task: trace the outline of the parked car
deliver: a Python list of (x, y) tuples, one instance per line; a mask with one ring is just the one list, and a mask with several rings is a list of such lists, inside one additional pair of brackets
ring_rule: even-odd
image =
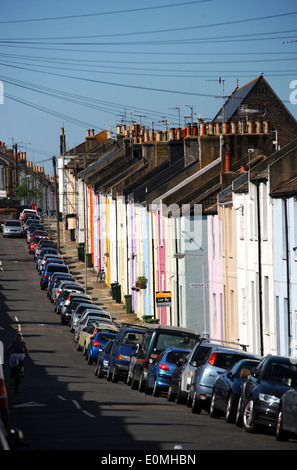
[(153, 325), (148, 327), (137, 352), (137, 356), (132, 376), (131, 387), (134, 389), (138, 387), (139, 391), (144, 391), (145, 385), (147, 378), (149, 368), (152, 362), (156, 360), (160, 353), (169, 347), (172, 347), (184, 349), (192, 349), (200, 337), (199, 333), (196, 331), (184, 328), (162, 325)]
[(76, 294), (82, 298), (82, 300), (84, 299), (91, 300), (91, 297), (84, 293), (84, 289), (82, 286), (73, 284), (66, 284), (68, 285), (64, 285), (62, 290), (61, 291), (58, 295), (54, 302), (54, 309), (56, 313), (61, 314), (62, 311), (65, 303), (66, 302), (72, 299), (70, 296)]
[(259, 427), (267, 427), (274, 428), (277, 422), (281, 398), (286, 391), (290, 390), (290, 381), (296, 381), (297, 377), (297, 362), (288, 357), (272, 355), (268, 354), (260, 363), (243, 384), (241, 388), (241, 392), (237, 410), (236, 423), (238, 425), (242, 423), (244, 429), (248, 432), (253, 432)]
[(69, 277), (66, 277), (62, 278), (61, 276), (52, 288), (50, 298), (53, 303), (55, 303), (60, 295), (62, 293), (63, 289), (70, 289), (75, 290), (76, 286), (82, 288), (80, 289), (82, 292), (83, 286), (73, 278)]
[(30, 234), (29, 241), (29, 246), (35, 237), (39, 237), (40, 239), (44, 238), (45, 239), (50, 239), (50, 233), (45, 230), (35, 230)]
[(172, 380), (172, 385), (173, 391), (176, 395), (177, 403), (182, 404), (186, 403), (190, 386), (191, 380), (197, 368), (203, 360), (212, 347), (217, 346), (213, 341), (206, 338), (200, 338), (193, 348), (190, 353), (187, 361), (184, 365), (180, 370), (173, 373)]
[(116, 382), (124, 375), (126, 376), (128, 372), (129, 364), (132, 353), (135, 352), (143, 337), (146, 332), (146, 328), (143, 328), (135, 326), (131, 326), (123, 325), (123, 326), (118, 333), (112, 348), (110, 355), (107, 374), (107, 380), (112, 380), (112, 382)]
[(278, 441), (286, 441), (290, 439), (290, 438), (297, 439), (297, 380), (288, 379), (287, 383), (291, 388), (282, 395), (280, 402), (279, 410), (277, 420), (276, 428), (276, 432), (275, 436)]
[(114, 343), (114, 340), (109, 340), (105, 345), (98, 355), (95, 370), (95, 375), (100, 378), (107, 374), (108, 364), (111, 350)]
[[(28, 232), (32, 232), (31, 233), (35, 230), (45, 230), (44, 225), (40, 223), (40, 221), (36, 219), (29, 218), (23, 225), (23, 229), (24, 233), (28, 236)], [(28, 237), (27, 240), (28, 242)]]
[(234, 422), (239, 399), (240, 391), (243, 382), (251, 372), (251, 370), (259, 364), (260, 360), (241, 359), (232, 368), (219, 375), (214, 384), (210, 406), (210, 417), (216, 417), (225, 416), (226, 422)]
[(77, 306), (75, 310), (71, 316), (69, 324), (70, 330), (70, 332), (74, 333), (77, 323), (83, 314), (86, 310), (87, 309), (94, 311), (93, 310), (101, 312), (103, 311), (103, 308), (98, 306), (95, 304), (91, 305), (88, 303), (83, 302), (83, 303)]
[[(82, 299), (80, 298), (76, 298), (72, 299), (68, 306), (64, 308), (62, 313), (61, 311), (61, 323), (65, 325), (69, 323), (71, 319), (71, 317), (77, 307), (77, 306), (82, 305)], [(94, 305), (93, 301), (91, 300), (83, 299), (83, 302), (86, 306), (87, 304), (90, 306)]]
[(219, 374), (231, 369), (239, 360), (247, 358), (252, 359), (258, 359), (258, 356), (249, 353), (241, 349), (230, 348), (223, 346), (216, 346), (211, 348), (200, 365), (199, 366), (192, 377), (187, 399), (187, 405), (192, 407), (192, 413), (200, 413), (202, 409), (208, 410), (209, 404), (212, 396), (212, 392), (215, 381)]
[(46, 268), (48, 264), (52, 263), (59, 264), (65, 264), (63, 259), (62, 256), (58, 255), (48, 255), (44, 262), (43, 263), (39, 265), (39, 274), (42, 275)]
[(25, 218), (27, 217), (25, 216), (36, 216), (34, 217), (38, 216), (37, 212), (35, 210), (31, 209), (24, 209), (21, 213), (19, 219), (21, 222), (22, 223), (23, 223)]
[(97, 313), (99, 314), (95, 314), (85, 317), (83, 321), (80, 320), (77, 324), (74, 333), (74, 337), (75, 341), (77, 344), (77, 351), (78, 349), (79, 351), (81, 342), (79, 341), (81, 333), (86, 330), (89, 324), (92, 323), (101, 323), (107, 325), (112, 325), (112, 321), (107, 319), (106, 317), (100, 316), (100, 312)]
[(59, 255), (58, 249), (49, 247), (44, 247), (46, 248), (41, 249), (39, 253), (36, 258), (36, 269), (38, 269), (38, 265), (40, 260), (42, 259), (44, 255), (48, 254)]
[(86, 328), (82, 329), (79, 336), (77, 344), (77, 350), (82, 350), (83, 354), (87, 359), (87, 354), (89, 345), (92, 339), (98, 332), (111, 333), (115, 334), (118, 332), (118, 328), (114, 325), (105, 323), (101, 321), (100, 316), (97, 320), (89, 322)]
[(145, 393), (150, 393), (152, 392), (154, 396), (159, 396), (162, 391), (167, 391), (169, 387), (171, 375), (181, 357), (185, 357), (189, 354), (190, 350), (184, 349), (172, 348), (168, 348), (161, 353), (155, 361), (149, 360), (152, 362), (148, 372), (145, 388)]
[(52, 297), (52, 291), (58, 281), (58, 280), (63, 279), (68, 279), (66, 280), (75, 282), (75, 278), (73, 277), (71, 273), (58, 273), (53, 276), (52, 277), (48, 285), (47, 295), (52, 302), (53, 302)]
[(19, 220), (15, 220), (11, 219), (13, 220), (6, 220), (3, 225), (2, 230), (3, 233), (3, 237), (23, 237), (23, 229), (20, 221)]
[(33, 239), (30, 237), (29, 248), (29, 254), (34, 254), (37, 246), (40, 240), (50, 239), (48, 238), (50, 237), (43, 235), (45, 236), (37, 235), (39, 236), (34, 236)]
[[(68, 294), (65, 298), (61, 299), (61, 303), (57, 303), (57, 313), (58, 313), (62, 314), (69, 304), (74, 298), (79, 299), (82, 301), (84, 300), (88, 300), (92, 301), (92, 299), (90, 295), (84, 294), (84, 289), (80, 290), (79, 286), (74, 288), (76, 289), (69, 289), (68, 293)], [(65, 293), (68, 289), (66, 289), (62, 291), (64, 292), (65, 290)]]
[(174, 401), (176, 398), (178, 403), (180, 403), (183, 401), (179, 399), (178, 393), (180, 389), (180, 383), (181, 377), (189, 360), (190, 354), (189, 354), (185, 357), (181, 357), (178, 361), (175, 368), (172, 373), (170, 379), (169, 387), (167, 393), (167, 400), (170, 401)]
[(43, 257), (40, 258), (38, 256), (37, 260), (39, 259), (39, 261), (37, 265), (37, 271), (38, 271), (40, 275), (44, 267), (49, 261), (50, 260), (52, 260), (52, 262), (56, 262), (57, 261), (60, 265), (60, 263), (64, 263), (63, 257), (59, 254), (57, 252), (56, 254), (50, 253), (46, 253), (48, 254), (44, 254)]
[(36, 259), (39, 254), (39, 253), (41, 249), (47, 247), (58, 248), (56, 243), (52, 240), (48, 239), (42, 239), (39, 241), (34, 253), (34, 259)]
[(49, 264), (46, 270), (41, 277), (40, 284), (41, 289), (45, 289), (48, 285), (49, 281), (53, 275), (54, 274), (60, 272), (69, 272), (69, 268), (66, 265), (62, 264)]
[(94, 332), (93, 336), (91, 337), (87, 346), (86, 354), (86, 358), (88, 362), (88, 364), (92, 364), (97, 358), (100, 351), (102, 351), (106, 343), (112, 339), (115, 339), (117, 334), (117, 329), (118, 328), (114, 327), (114, 333), (111, 332), (101, 331)]

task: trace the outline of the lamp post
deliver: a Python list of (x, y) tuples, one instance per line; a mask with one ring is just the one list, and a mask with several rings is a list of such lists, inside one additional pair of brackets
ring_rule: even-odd
[(203, 283), (203, 295), (204, 315), (204, 336), (208, 331), (207, 327), (206, 308), (206, 283), (205, 268), (205, 264), (204, 255), (200, 253), (176, 253), (172, 256), (176, 259), (183, 259), (187, 256), (197, 256), (202, 258), (202, 263)]

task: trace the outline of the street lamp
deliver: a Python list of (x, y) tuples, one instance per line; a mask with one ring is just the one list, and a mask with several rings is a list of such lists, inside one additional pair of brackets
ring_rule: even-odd
[(200, 253), (176, 253), (172, 256), (176, 259), (183, 259), (187, 256), (197, 256), (202, 258), (202, 262), (203, 280), (203, 294), (204, 314), (204, 330), (205, 330), (204, 334), (207, 334), (208, 329), (207, 328), (206, 308), (206, 287), (205, 268), (205, 264), (204, 255)]

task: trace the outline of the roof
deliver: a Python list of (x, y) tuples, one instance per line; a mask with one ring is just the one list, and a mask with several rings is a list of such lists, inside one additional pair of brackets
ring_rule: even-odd
[(270, 193), (270, 196), (273, 197), (277, 197), (281, 198), (287, 196), (292, 196), (297, 194), (297, 178), (295, 178), (291, 180), (283, 185), (279, 188)]
[(249, 94), (254, 87), (262, 77), (261, 75), (255, 79), (243, 86), (244, 87), (236, 88), (235, 90), (228, 99), (223, 106), (219, 111), (215, 117), (212, 122), (221, 122), (223, 121), (228, 122), (236, 112), (238, 108), (245, 99)]

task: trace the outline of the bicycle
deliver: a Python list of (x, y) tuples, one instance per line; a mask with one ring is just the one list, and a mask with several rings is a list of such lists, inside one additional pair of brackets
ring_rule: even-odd
[(105, 273), (103, 269), (100, 269), (97, 273), (97, 283), (105, 283)]
[(17, 365), (12, 367), (11, 376), (11, 378), (13, 381), (14, 392), (17, 393), (19, 386), (21, 382), (21, 375), (22, 361), (20, 360), (19, 359)]

